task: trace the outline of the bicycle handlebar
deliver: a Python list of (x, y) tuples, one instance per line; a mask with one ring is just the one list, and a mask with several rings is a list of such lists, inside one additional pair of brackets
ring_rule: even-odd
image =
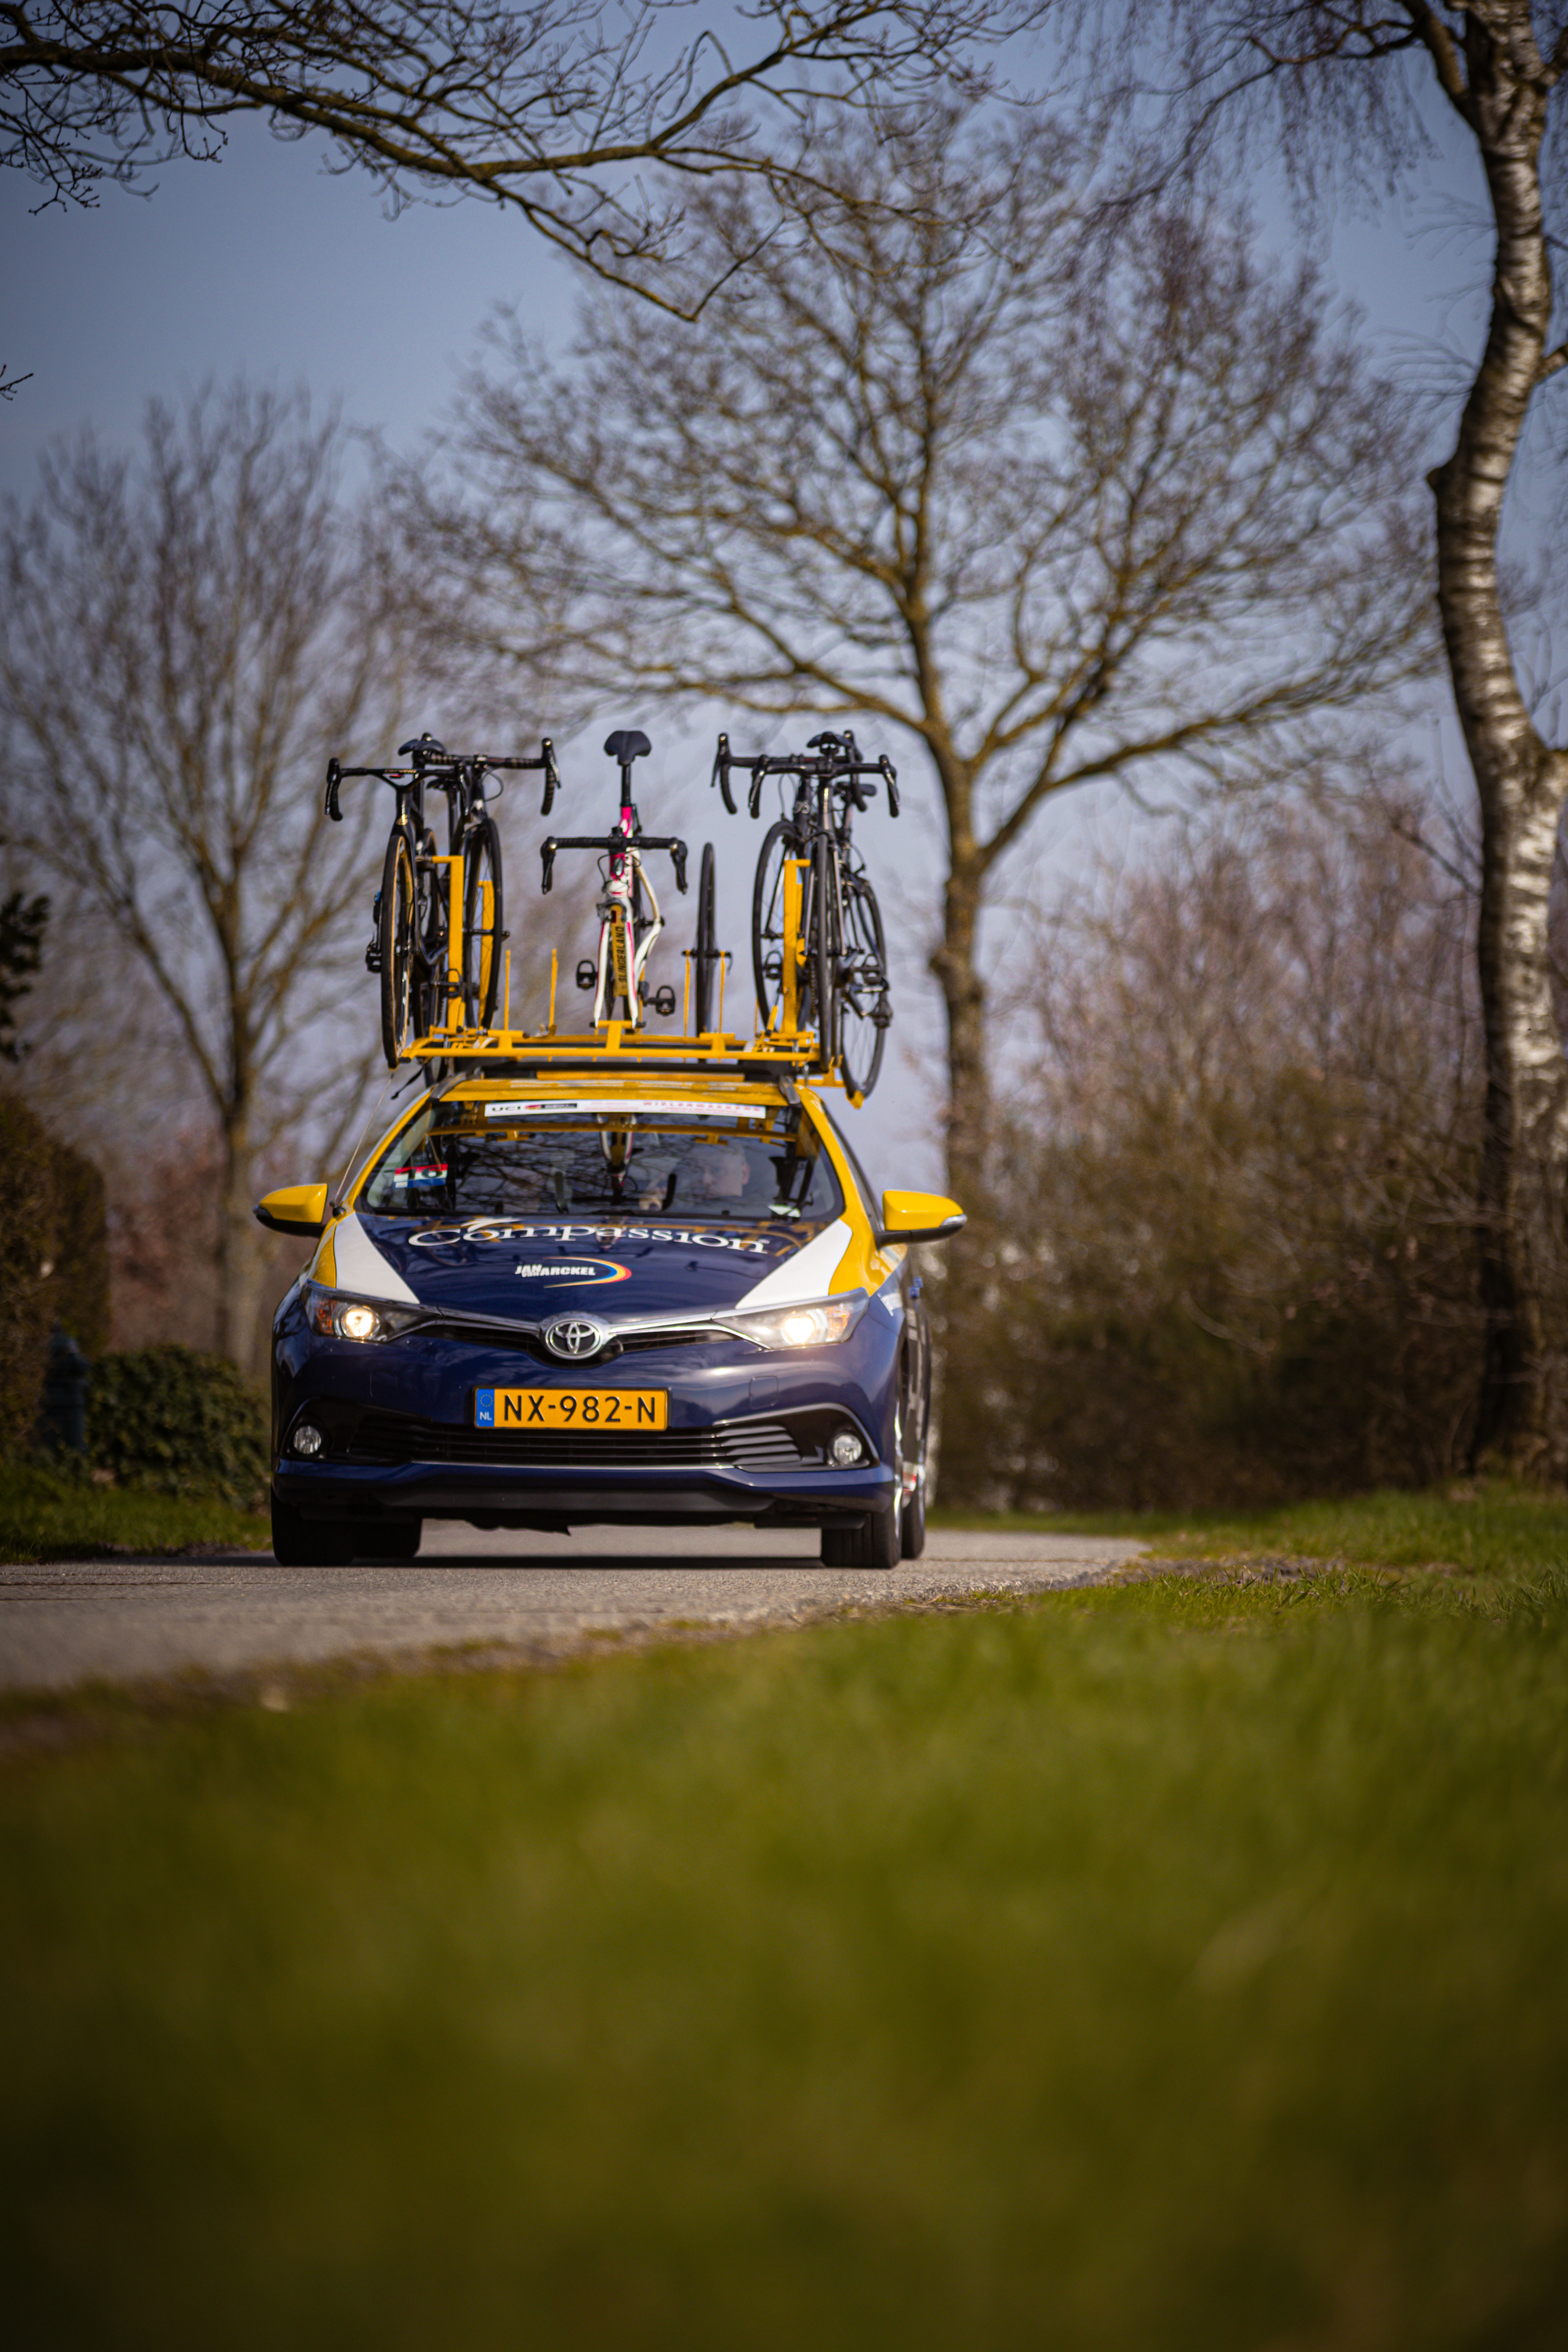
[[(342, 822), (340, 789), (342, 781), (370, 777), (384, 782), (395, 790), (419, 777), (428, 777), (439, 789), (451, 791), (461, 770), (472, 770), (481, 778), (487, 772), (500, 771), (542, 771), (544, 781), (541, 814), (548, 816), (561, 782), (552, 739), (544, 737), (539, 758), (479, 754), (460, 756), (436, 750), (426, 753), (415, 746), (414, 764), (407, 768), (372, 767), (345, 769), (335, 758), (328, 762), (324, 812), (332, 822)], [(447, 782), (443, 772), (450, 772), (452, 782)]]
[(590, 849), (611, 855), (623, 854), (628, 849), (666, 851), (671, 856), (679, 894), (688, 895), (687, 864), (688, 845), (684, 840), (669, 836), (628, 835), (616, 833), (604, 836), (550, 836), (541, 845), (542, 869), (542, 894), (548, 895), (552, 892), (553, 865), (557, 852), (563, 849)]
[(865, 813), (875, 787), (862, 785), (861, 779), (880, 778), (887, 786), (889, 814), (896, 818), (901, 811), (895, 768), (885, 753), (874, 761), (859, 760), (852, 732), (847, 730), (843, 737), (826, 731), (809, 740), (806, 753), (742, 756), (732, 752), (727, 733), (721, 732), (710, 784), (718, 783), (728, 813), (736, 814), (730, 780), (732, 768), (747, 769), (752, 778), (747, 804), (752, 819), (759, 815), (763, 783), (768, 775), (794, 774), (803, 781), (812, 777), (843, 790), (859, 813)]

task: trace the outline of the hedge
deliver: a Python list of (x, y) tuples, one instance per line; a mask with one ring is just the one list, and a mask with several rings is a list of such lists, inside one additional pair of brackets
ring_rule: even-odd
[(88, 1458), (94, 1468), (109, 1472), (118, 1483), (179, 1496), (216, 1494), (237, 1508), (254, 1507), (266, 1491), (269, 1466), (269, 1425), (265, 1403), (228, 1360), (176, 1345), (103, 1356), (93, 1368), (88, 1404)]

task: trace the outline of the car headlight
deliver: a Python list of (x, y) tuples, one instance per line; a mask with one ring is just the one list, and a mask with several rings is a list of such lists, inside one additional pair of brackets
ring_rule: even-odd
[(806, 1347), (842, 1341), (850, 1335), (866, 1309), (868, 1296), (862, 1291), (823, 1302), (740, 1313), (723, 1317), (724, 1327), (764, 1348), (772, 1349)]
[(400, 1335), (421, 1318), (422, 1309), (356, 1298), (310, 1283), (304, 1286), (303, 1302), (308, 1322), (314, 1332), (363, 1343), (384, 1341)]

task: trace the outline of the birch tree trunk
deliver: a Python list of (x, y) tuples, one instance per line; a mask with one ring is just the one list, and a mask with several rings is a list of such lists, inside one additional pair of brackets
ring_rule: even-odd
[(1487, 1061), (1485, 1141), (1479, 1208), (1487, 1341), (1476, 1450), (1531, 1472), (1561, 1474), (1568, 1465), (1568, 1076), (1552, 997), (1548, 947), (1548, 900), (1568, 772), (1568, 756), (1544, 743), (1526, 708), (1510, 646), (1499, 589), (1498, 544), (1503, 502), (1530, 401), (1546, 371), (1552, 302), (1550, 256), (1542, 205), (1540, 158), (1552, 73), (1507, 42), (1476, 31), (1468, 42), (1463, 110), (1480, 146), (1497, 230), (1491, 314), (1484, 354), (1463, 409), (1454, 452), (1430, 477), (1436, 501), (1438, 601), (1456, 703), (1479, 793), (1483, 856), (1478, 950)]

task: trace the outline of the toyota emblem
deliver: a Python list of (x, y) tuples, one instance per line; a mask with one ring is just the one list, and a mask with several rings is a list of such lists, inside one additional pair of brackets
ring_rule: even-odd
[(580, 1361), (596, 1355), (606, 1344), (610, 1336), (608, 1328), (593, 1318), (579, 1315), (560, 1318), (546, 1326), (543, 1334), (545, 1345), (553, 1355), (570, 1360)]

